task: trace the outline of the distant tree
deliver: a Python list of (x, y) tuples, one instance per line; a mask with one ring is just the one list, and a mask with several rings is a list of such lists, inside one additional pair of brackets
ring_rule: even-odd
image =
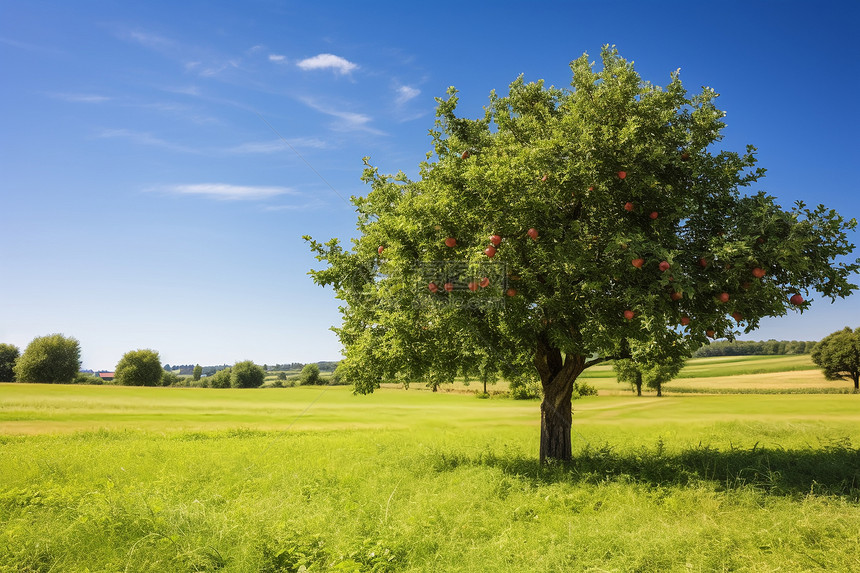
[(15, 382), (15, 376), (14, 367), (15, 363), (20, 356), (20, 351), (18, 347), (10, 344), (0, 344), (0, 382)]
[(266, 364), (265, 363), (262, 367), (263, 371), (266, 372), (268, 371), (268, 365)]
[(15, 364), (14, 369), (17, 380), (21, 382), (64, 383), (72, 383), (80, 370), (80, 343), (74, 338), (66, 337), (61, 334), (53, 334), (45, 336), (34, 338), (27, 347)]
[(160, 386), (176, 386), (180, 385), (182, 380), (174, 372), (170, 371), (162, 370), (162, 374), (160, 382)]
[(641, 397), (641, 388), (643, 384), (650, 388), (656, 390), (658, 397), (662, 396), (662, 385), (676, 377), (693, 351), (693, 343), (680, 334), (670, 329), (666, 329), (658, 334), (652, 339), (644, 342), (634, 340), (630, 344), (630, 358), (626, 359), (616, 360), (613, 364), (618, 381), (630, 383), (637, 390), (637, 395)]
[(286, 374), (283, 372), (279, 372), (277, 375), (277, 379), (281, 381), (285, 381), (286, 379)]
[(150, 349), (140, 349), (126, 352), (115, 367), (115, 382), (120, 385), (133, 386), (158, 386), (162, 384), (164, 370), (161, 365), (158, 352)]
[(842, 330), (828, 335), (817, 344), (813, 350), (811, 356), (814, 363), (823, 369), (823, 373), (828, 380), (844, 379), (849, 378), (853, 380), (855, 391), (860, 391), (860, 327), (852, 331), (851, 327), (846, 327)]
[(229, 388), (231, 385), (232, 368), (228, 367), (218, 371), (210, 377), (210, 383), (212, 388)]
[(637, 396), (641, 396), (642, 392), (643, 378), (641, 369), (630, 359), (621, 359), (614, 361), (613, 366), (618, 383), (628, 383), (635, 391)]
[(203, 368), (198, 364), (194, 366), (192, 377), (195, 382), (200, 380), (202, 374)]
[(265, 373), (262, 368), (251, 361), (237, 362), (232, 368), (231, 380), (231, 386), (235, 388), (256, 388), (261, 386), (265, 379)]
[(302, 385), (317, 385), (321, 383), (320, 371), (318, 366), (315, 364), (308, 364), (303, 367), (299, 377), (299, 383)]

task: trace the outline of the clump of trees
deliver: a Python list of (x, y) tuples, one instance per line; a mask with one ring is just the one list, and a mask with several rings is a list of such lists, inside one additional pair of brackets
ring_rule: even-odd
[(316, 364), (307, 364), (303, 367), (299, 377), (299, 381), (300, 385), (318, 385), (322, 383), (319, 366)]
[(15, 379), (20, 382), (49, 383), (69, 384), (74, 381), (81, 367), (80, 355), (81, 353), (80, 344), (77, 339), (59, 334), (53, 334), (33, 339), (15, 363), (14, 368)]
[(135, 386), (161, 386), (165, 372), (162, 368), (158, 352), (150, 349), (138, 349), (125, 353), (116, 366), (115, 371), (115, 382), (120, 385)]
[(230, 385), (235, 388), (256, 388), (262, 386), (265, 379), (265, 372), (262, 367), (258, 366), (252, 361), (243, 361), (235, 364), (232, 368), (230, 378)]
[(17, 346), (10, 344), (2, 343), (0, 346), (0, 382), (15, 382), (15, 377), (14, 366), (20, 355), (20, 350)]
[(860, 327), (852, 331), (851, 327), (846, 327), (842, 330), (832, 333), (821, 340), (812, 351), (812, 359), (815, 364), (822, 368), (825, 377), (829, 380), (849, 379), (853, 380), (855, 393), (860, 391)]
[(815, 341), (779, 341), (771, 339), (766, 341), (718, 341), (702, 346), (693, 353), (693, 357), (729, 356), (744, 355), (783, 355), (806, 354), (811, 353), (816, 343)]

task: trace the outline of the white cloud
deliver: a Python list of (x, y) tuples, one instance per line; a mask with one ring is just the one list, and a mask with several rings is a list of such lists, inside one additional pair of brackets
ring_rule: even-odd
[(385, 135), (385, 133), (369, 126), (372, 119), (371, 117), (363, 114), (335, 109), (320, 104), (309, 98), (303, 98), (302, 101), (311, 108), (321, 113), (335, 117), (341, 120), (332, 127), (340, 131), (364, 131), (379, 135)]
[(157, 137), (147, 132), (140, 132), (124, 129), (107, 129), (101, 131), (97, 136), (103, 138), (119, 138), (127, 140), (137, 144), (154, 146), (185, 153), (197, 153), (195, 149), (183, 145), (175, 144)]
[(341, 74), (347, 74), (358, 68), (358, 65), (338, 56), (331, 54), (319, 54), (319, 55), (299, 61), (297, 64), (302, 70), (332, 69)]
[[(248, 142), (231, 148), (226, 151), (231, 153), (246, 154), (262, 153), (260, 154), (281, 152), (290, 149), (285, 142), (281, 140), (275, 140), (263, 142)], [(298, 147), (322, 149), (327, 147), (326, 142), (316, 138), (297, 138), (286, 140), (294, 148)]]
[(103, 103), (109, 101), (110, 97), (93, 94), (56, 93), (58, 94), (51, 94), (51, 97), (65, 101), (75, 103)]
[(287, 63), (287, 61), (286, 56), (277, 54), (270, 54), (268, 57), (269, 61), (274, 62), (279, 64), (283, 64)]
[(182, 184), (169, 186), (158, 189), (172, 194), (191, 196), (199, 196), (211, 199), (230, 201), (249, 200), (262, 200), (286, 194), (294, 195), (298, 193), (293, 190), (285, 187), (261, 186), (247, 186), (218, 183), (200, 183), (198, 184)]
[(399, 106), (418, 96), (421, 92), (419, 89), (408, 86), (399, 86), (396, 91), (397, 93), (396, 102)]

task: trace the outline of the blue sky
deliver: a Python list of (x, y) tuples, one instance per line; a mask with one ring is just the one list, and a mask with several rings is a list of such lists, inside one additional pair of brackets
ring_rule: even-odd
[[(429, 148), (435, 101), (451, 84), (461, 90), (460, 114), (478, 116), (492, 88), (501, 91), (519, 74), (562, 87), (570, 82), (569, 62), (586, 52), (597, 58), (602, 44), (616, 44), (644, 78), (662, 85), (676, 68), (690, 92), (706, 84), (719, 92), (728, 125), (722, 147), (738, 151), (752, 142), (768, 175), (757, 187), (777, 196), (785, 208), (798, 199), (829, 205), (847, 217), (860, 217), (857, 95), (860, 54), (854, 26), (860, 16), (857, 2), (525, 2), (417, 3), (395, 2), (65, 2), (0, 0), (0, 340), (24, 347), (35, 336), (58, 332), (80, 339), (84, 368), (112, 369), (125, 351), (138, 348), (158, 349), (164, 362), (214, 364), (248, 359), (263, 363), (338, 359), (340, 346), (329, 327), (340, 322), (333, 293), (313, 285), (306, 272), (317, 265), (300, 236), (349, 238), (356, 218), (345, 198), (368, 191), (359, 180), (364, 155), (384, 171), (413, 174)], [(747, 339), (817, 339), (846, 325), (860, 326), (860, 294), (832, 305), (824, 299), (803, 314), (768, 320)]]

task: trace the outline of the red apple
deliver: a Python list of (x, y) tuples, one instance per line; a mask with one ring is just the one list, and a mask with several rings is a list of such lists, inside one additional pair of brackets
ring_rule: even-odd
[(710, 329), (706, 331), (706, 335), (710, 338), (715, 338), (715, 331)]
[(795, 294), (791, 296), (789, 300), (791, 304), (797, 306), (801, 305), (804, 301), (803, 297), (799, 294)]
[(618, 173), (617, 171), (617, 176), (622, 180), (626, 178), (627, 174), (625, 171), (619, 171)]
[(592, 187), (591, 185), (588, 189), (588, 191), (593, 191), (594, 189), (593, 185)]
[(479, 282), (481, 288), (485, 288), (490, 285), (490, 281), (488, 277), (484, 277), (480, 280), (480, 284)]
[(723, 303), (727, 303), (730, 299), (730, 295), (728, 293), (724, 292), (718, 296), (719, 301)]
[(516, 296), (517, 292), (516, 289), (512, 288), (508, 288), (506, 292), (507, 296), (512, 297)]
[(379, 252), (377, 253), (381, 255), (385, 249), (385, 247), (383, 246), (379, 246), (377, 251)]
[(752, 275), (757, 278), (762, 278), (766, 275), (766, 271), (759, 267), (755, 267), (752, 271)]
[(741, 322), (743, 319), (743, 315), (739, 312), (736, 311), (731, 314), (731, 315), (736, 321), (737, 322)]
[(626, 211), (631, 212), (634, 210), (634, 204), (631, 202), (627, 202), (626, 204), (625, 202), (624, 208)]
[(659, 263), (659, 267), (660, 271), (664, 272), (668, 270), (670, 268), (670, 264), (666, 261), (665, 260)]
[(635, 315), (634, 311), (627, 309), (629, 310), (625, 310), (623, 314), (625, 319), (629, 320), (633, 319)]
[(484, 252), (487, 257), (492, 258), (495, 256), (496, 252), (496, 248), (491, 245), (486, 248)]
[(467, 159), (469, 156), (470, 158), (470, 152), (467, 150), (463, 152), (461, 156), (462, 159)]
[(645, 262), (643, 258), (636, 258), (631, 261), (632, 265), (637, 268), (641, 268), (644, 264), (644, 262)]
[(454, 287), (453, 283), (449, 282), (446, 282), (444, 285), (444, 290), (449, 293), (453, 291)]
[(700, 258), (699, 261), (700, 267), (701, 265), (704, 269), (705, 268), (708, 266), (708, 261), (704, 258)]
[(544, 182), (548, 181), (547, 180), (547, 177), (549, 177), (545, 174), (541, 177), (541, 181)]
[(675, 291), (677, 292), (674, 292), (670, 295), (672, 300), (675, 301), (681, 300), (683, 298), (683, 294), (680, 292)]
[(450, 248), (451, 248), (455, 247), (457, 243), (456, 239), (452, 237), (449, 237), (445, 239), (445, 245)]
[(655, 220), (657, 219), (659, 215), (657, 211), (654, 211), (649, 214), (650, 219)]
[(429, 283), (428, 288), (431, 292), (435, 293), (438, 291), (438, 287), (434, 282), (430, 282), (432, 283)]
[(683, 316), (680, 321), (683, 326), (686, 326), (690, 324), (691, 320), (688, 316)]
[(538, 232), (535, 228), (530, 228), (527, 232), (528, 235), (531, 239), (536, 241), (538, 237), (539, 233)]
[(502, 239), (500, 235), (494, 234), (489, 237), (490, 242), (494, 247), (498, 247)]
[(478, 283), (474, 281), (470, 281), (468, 284), (469, 291), (470, 290), (474, 292), (478, 289)]

